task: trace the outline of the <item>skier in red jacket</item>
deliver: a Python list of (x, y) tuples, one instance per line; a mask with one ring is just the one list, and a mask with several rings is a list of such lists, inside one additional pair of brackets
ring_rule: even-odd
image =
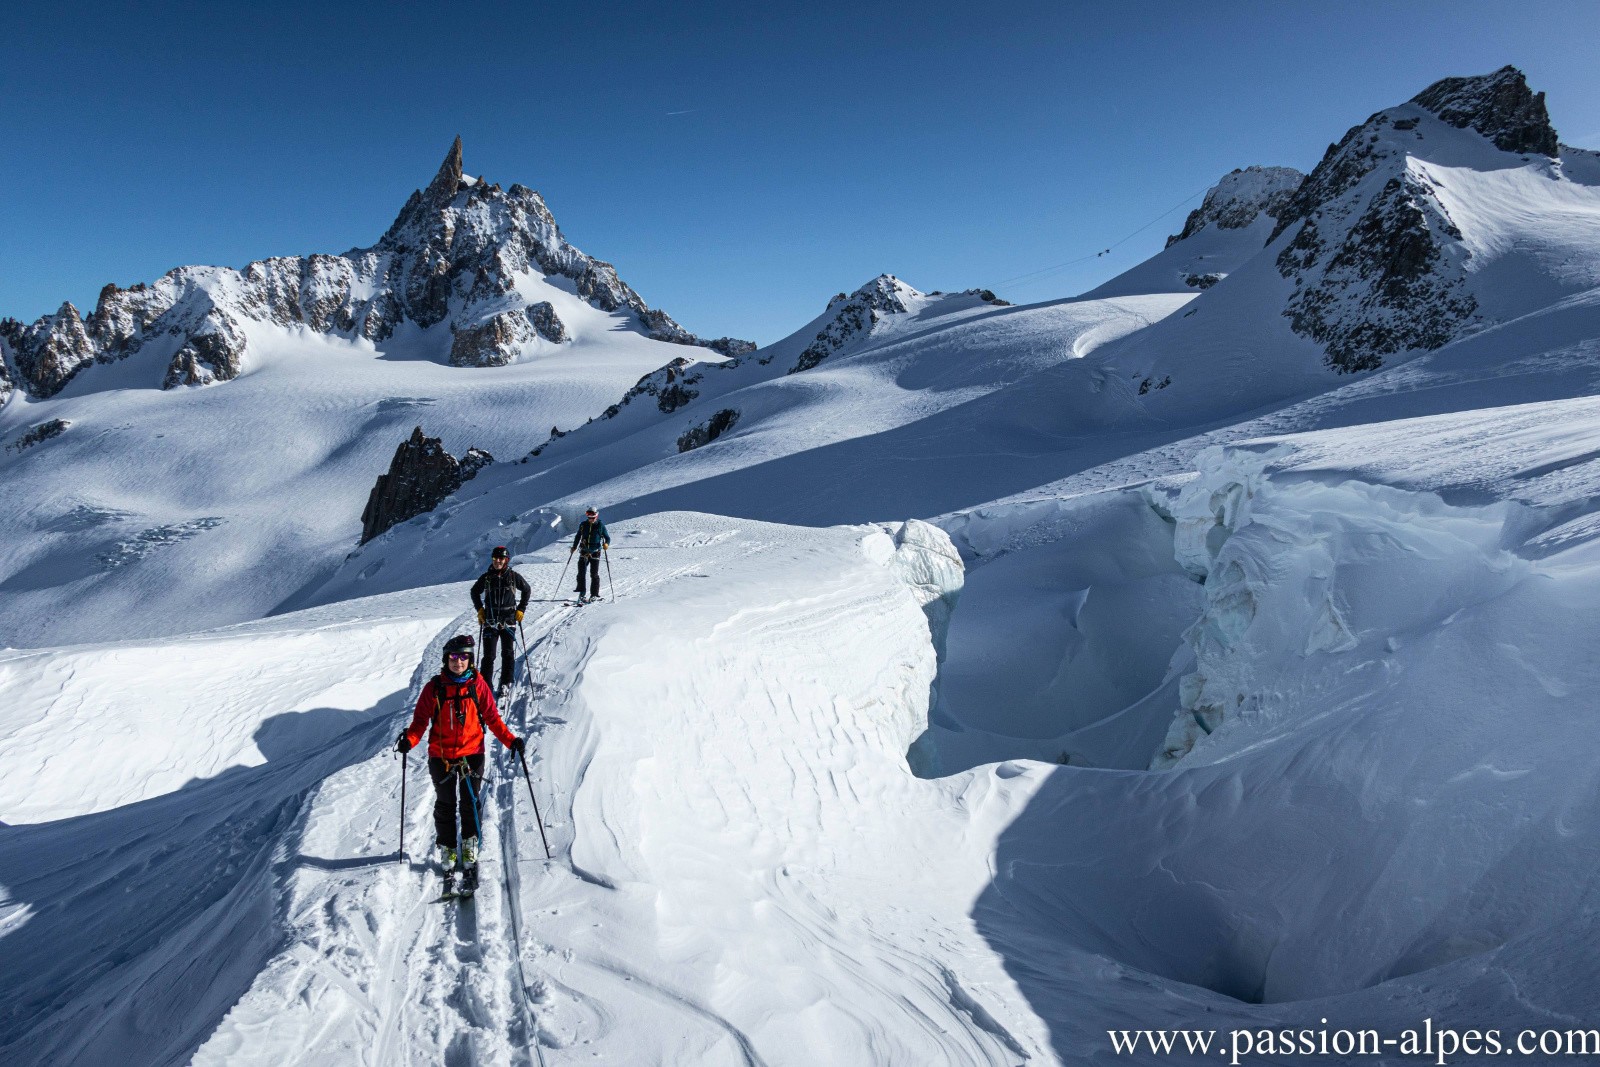
[(428, 767), (436, 790), (435, 825), (447, 880), (451, 878), (458, 859), (456, 825), (458, 808), (462, 832), (459, 857), (468, 873), (469, 886), (474, 880), (479, 841), (478, 810), (485, 764), (484, 724), (509, 748), (521, 754), (526, 742), (512, 733), (502, 721), (491, 687), (473, 667), (473, 638), (467, 634), (451, 638), (444, 647), (443, 670), (423, 687), (410, 726), (397, 738), (396, 749), (403, 754), (419, 743), (429, 724)]

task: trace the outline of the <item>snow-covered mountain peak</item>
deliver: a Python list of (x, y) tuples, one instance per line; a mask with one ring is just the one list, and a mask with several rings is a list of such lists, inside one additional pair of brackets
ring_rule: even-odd
[(0, 320), (0, 342), (17, 385), (38, 398), (54, 395), (84, 368), (146, 352), (154, 363), (148, 383), (168, 388), (230, 380), (245, 369), (253, 324), (384, 345), (403, 331), (414, 350), (457, 366), (497, 366), (575, 338), (571, 316), (594, 321), (591, 331), (602, 335), (619, 328), (672, 344), (709, 347), (727, 356), (755, 346), (729, 337), (705, 342), (644, 301), (609, 265), (568, 244), (540, 194), (517, 183), (508, 188), (465, 176), (459, 136), (427, 186), (414, 192), (378, 244), (339, 255), (291, 256), (252, 262), (241, 269), (183, 266), (151, 285), (107, 286), (87, 320), (65, 309), (27, 326), (13, 319)]
[[(1516, 201), (1530, 197), (1551, 208), (1562, 173), (1548, 161), (1559, 150), (1541, 93), (1532, 93), (1520, 71), (1507, 67), (1486, 76), (1440, 80), (1404, 105), (1378, 112), (1334, 144), (1283, 209), (1271, 239), (1291, 238), (1275, 252), (1278, 273), (1295, 287), (1284, 311), (1295, 333), (1322, 346), (1328, 366), (1342, 373), (1377, 369), (1391, 353), (1437, 348), (1489, 322), (1472, 277), (1489, 265), (1482, 257), (1504, 251)], [(1502, 310), (1518, 314), (1510, 301)]]
[(872, 333), (885, 316), (907, 314), (930, 297), (890, 274), (881, 274), (844, 298), (837, 296), (827, 305), (832, 317), (802, 353), (789, 373), (795, 373), (815, 366), (844, 347)]
[(1559, 151), (1556, 131), (1552, 127), (1542, 91), (1537, 94), (1530, 89), (1522, 72), (1513, 66), (1507, 65), (1490, 74), (1472, 77), (1453, 77), (1439, 80), (1410, 101), (1424, 108), (1452, 126), (1472, 129), (1486, 137), (1503, 151), (1518, 153), (1537, 153), (1554, 158)]
[(1193, 236), (1208, 225), (1214, 225), (1219, 229), (1244, 229), (1264, 215), (1276, 219), (1305, 178), (1303, 172), (1287, 167), (1250, 166), (1231, 171), (1206, 193), (1201, 206), (1190, 213), (1181, 232), (1168, 238), (1167, 247)]

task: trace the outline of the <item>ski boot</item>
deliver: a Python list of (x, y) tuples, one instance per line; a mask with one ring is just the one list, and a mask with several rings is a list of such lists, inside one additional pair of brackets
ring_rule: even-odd
[(441, 845), (441, 862), (443, 881), (441, 899), (448, 899), (456, 895), (456, 871), (458, 856), (456, 849), (448, 846)]
[(459, 894), (463, 897), (471, 897), (478, 887), (478, 856), (479, 838), (470, 837), (465, 840), (461, 854), (461, 860), (463, 867)]

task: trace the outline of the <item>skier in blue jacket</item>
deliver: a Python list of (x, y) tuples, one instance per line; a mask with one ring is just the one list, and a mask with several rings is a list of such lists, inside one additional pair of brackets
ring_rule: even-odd
[(576, 531), (568, 558), (575, 552), (579, 554), (576, 592), (581, 602), (585, 601), (584, 588), (585, 565), (589, 568), (590, 590), (587, 600), (598, 600), (600, 596), (600, 556), (609, 547), (609, 533), (593, 507), (586, 510), (585, 518)]

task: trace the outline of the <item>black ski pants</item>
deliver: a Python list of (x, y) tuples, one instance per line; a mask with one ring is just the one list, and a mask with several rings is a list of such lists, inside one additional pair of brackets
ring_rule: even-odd
[(485, 754), (480, 752), (452, 761), (430, 756), (428, 760), (429, 775), (437, 791), (434, 813), (438, 844), (451, 848), (457, 848), (456, 818), (459, 810), (462, 836), (479, 837), (479, 811), (482, 803)]
[(509, 686), (514, 681), (514, 627), (504, 627), (486, 626), (483, 632), (483, 653), (479, 671), (486, 681), (493, 686), (495, 653), (498, 644), (501, 651), (499, 684)]
[(590, 585), (590, 597), (598, 597), (600, 593), (600, 552), (597, 551), (591, 555), (580, 551), (575, 592), (581, 597), (584, 593), (584, 587), (585, 567), (589, 569)]

